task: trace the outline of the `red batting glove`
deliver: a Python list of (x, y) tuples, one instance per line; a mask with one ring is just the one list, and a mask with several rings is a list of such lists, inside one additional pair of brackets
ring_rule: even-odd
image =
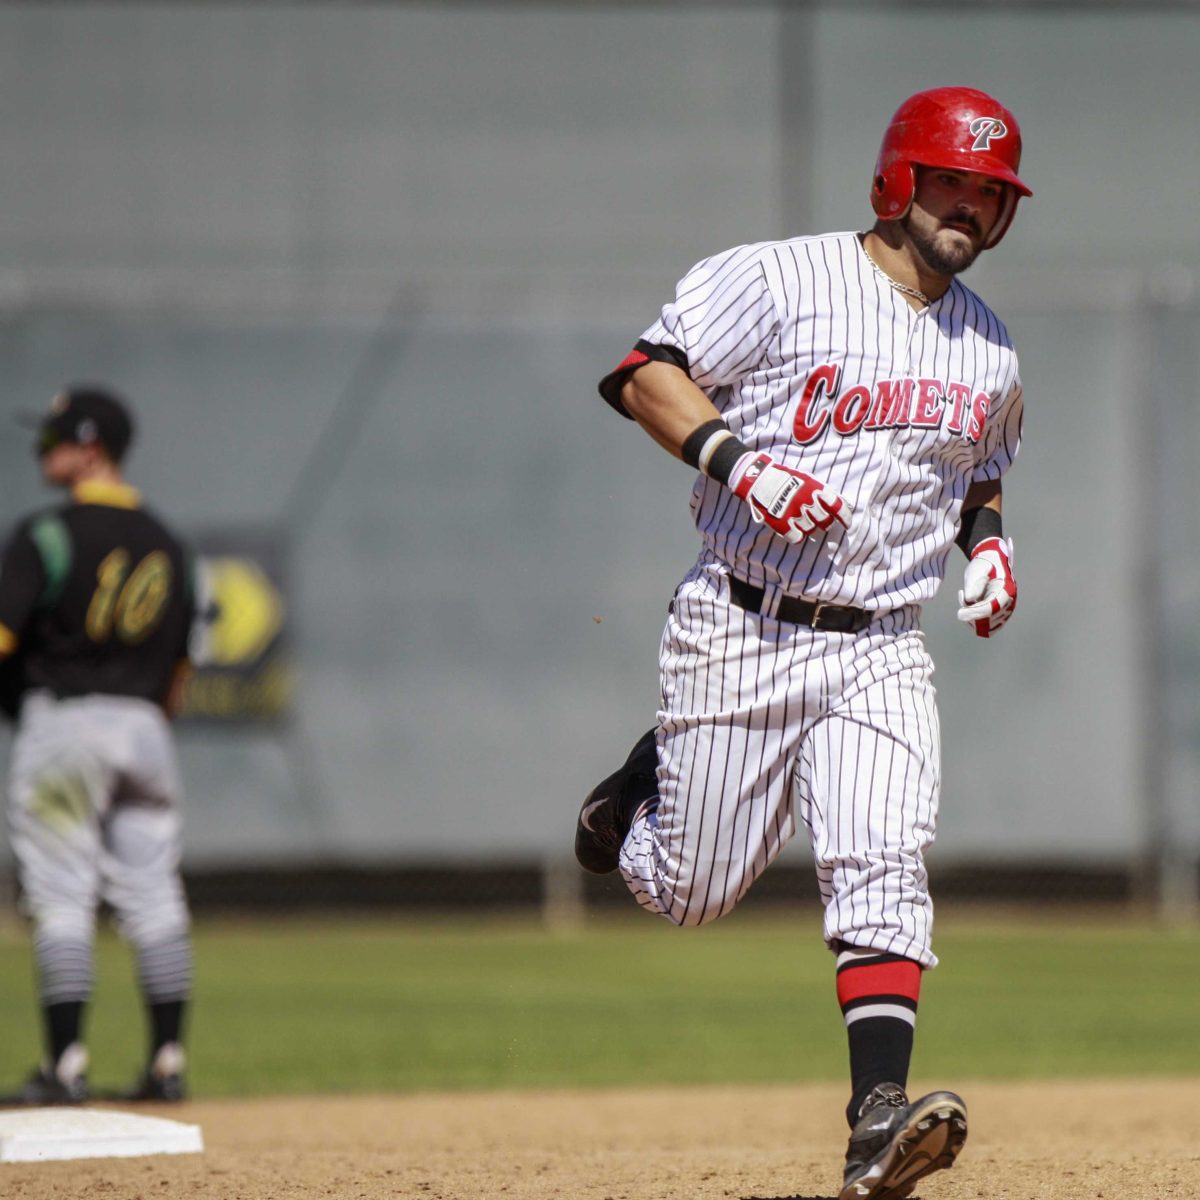
[(964, 574), (964, 585), (958, 596), (960, 607), (957, 614), (959, 620), (973, 625), (977, 636), (987, 638), (1002, 627), (1013, 614), (1017, 601), (1017, 584), (1012, 571), (1012, 540), (993, 537), (980, 542), (973, 550)]
[(776, 533), (793, 543), (798, 543), (819, 529), (826, 529), (836, 520), (846, 527), (848, 523), (842, 514), (844, 499), (810, 475), (778, 464), (768, 454), (759, 453), (736, 465), (732, 474), (734, 493), (748, 503), (754, 520), (767, 525)]

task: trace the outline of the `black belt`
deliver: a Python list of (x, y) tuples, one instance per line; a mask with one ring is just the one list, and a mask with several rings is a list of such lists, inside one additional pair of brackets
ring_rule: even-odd
[[(876, 615), (868, 610), (809, 601), (794, 596), (783, 596), (779, 602), (776, 619), (810, 627), (820, 631), (856, 633), (867, 627)], [(762, 608), (765, 590), (730, 575), (730, 598), (739, 607), (765, 615)]]

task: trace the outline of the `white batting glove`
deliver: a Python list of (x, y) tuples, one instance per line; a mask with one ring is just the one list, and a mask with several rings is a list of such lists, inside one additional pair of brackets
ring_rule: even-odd
[(767, 453), (744, 456), (731, 473), (730, 485), (735, 493), (749, 504), (753, 520), (768, 525), (773, 531), (792, 543), (798, 543), (819, 529), (827, 529), (835, 520), (848, 527), (842, 512), (846, 506), (842, 497), (808, 474), (777, 464)]
[(1012, 540), (993, 537), (980, 542), (974, 549), (964, 573), (964, 584), (958, 595), (959, 605), (957, 616), (960, 621), (973, 625), (977, 636), (987, 638), (1000, 629), (1013, 614), (1017, 601), (1017, 584), (1012, 571)]

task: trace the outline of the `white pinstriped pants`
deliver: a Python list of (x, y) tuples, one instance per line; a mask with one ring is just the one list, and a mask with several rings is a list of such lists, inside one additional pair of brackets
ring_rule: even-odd
[(659, 652), (662, 696), (658, 733), (658, 806), (638, 813), (621, 849), (620, 868), (638, 903), (680, 925), (699, 925), (730, 911), (795, 833), (797, 814), (807, 827), (825, 911), (824, 937), (911, 958), (929, 968), (937, 964), (931, 950), (932, 912), (923, 857), (934, 836), (940, 784), (940, 740), (931, 662), (913, 606), (885, 615), (859, 634), (824, 633), (745, 611), (729, 602), (727, 581), (715, 566), (698, 566), (677, 591)]

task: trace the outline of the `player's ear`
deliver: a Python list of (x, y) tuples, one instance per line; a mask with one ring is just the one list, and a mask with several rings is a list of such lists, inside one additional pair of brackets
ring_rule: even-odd
[(89, 467), (113, 465), (114, 461), (103, 443), (96, 441), (82, 443), (82, 444)]

